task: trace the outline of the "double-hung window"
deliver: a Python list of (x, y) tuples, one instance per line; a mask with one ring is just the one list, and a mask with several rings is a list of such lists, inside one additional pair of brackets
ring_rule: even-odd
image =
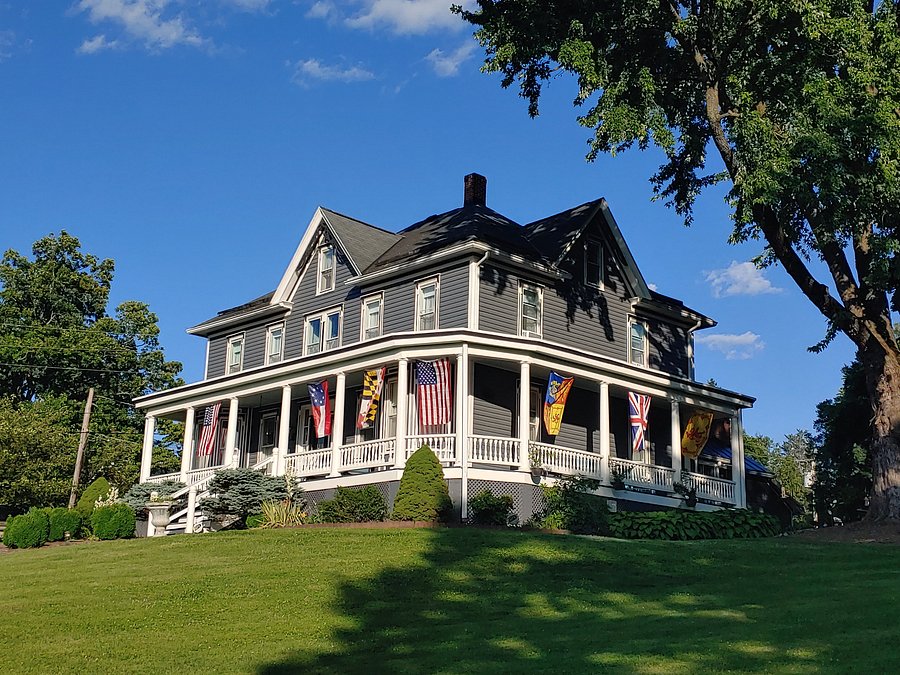
[(381, 336), (382, 332), (383, 312), (383, 295), (380, 294), (364, 299), (362, 305), (362, 315), (361, 320), (363, 340), (375, 338)]
[(337, 308), (323, 313), (307, 317), (306, 322), (305, 355), (317, 354), (322, 351), (334, 349), (340, 346), (341, 318), (341, 309)]
[(601, 242), (595, 239), (587, 239), (585, 243), (584, 276), (584, 280), (585, 284), (599, 288), (603, 287), (603, 248)]
[(542, 331), (542, 292), (540, 288), (531, 284), (521, 283), (519, 296), (520, 304), (520, 335), (527, 337), (541, 337)]
[(647, 328), (644, 323), (633, 318), (629, 320), (629, 340), (628, 344), (629, 350), (629, 362), (635, 365), (642, 366), (647, 366), (647, 342)]
[(229, 338), (227, 345), (227, 373), (233, 373), (240, 372), (242, 368), (244, 347), (244, 334), (239, 334)]
[(272, 325), (267, 328), (266, 349), (266, 363), (269, 364), (277, 363), (283, 360), (284, 346), (284, 324), (280, 323)]
[(415, 329), (419, 331), (435, 330), (438, 326), (437, 308), (438, 298), (438, 278), (433, 278), (422, 282), (417, 285)]
[(319, 272), (317, 292), (319, 294), (333, 290), (335, 283), (335, 257), (334, 246), (323, 246), (319, 251), (318, 266)]

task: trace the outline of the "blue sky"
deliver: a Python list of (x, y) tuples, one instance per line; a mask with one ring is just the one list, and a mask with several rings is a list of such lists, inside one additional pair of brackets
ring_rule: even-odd
[(524, 101), (479, 70), (482, 57), (468, 27), (446, 11), (447, 0), (78, 0), (54, 3), (0, 2), (0, 247), (27, 251), (35, 239), (64, 228), (81, 239), (84, 250), (117, 261), (112, 301), (143, 299), (158, 315), (168, 357), (183, 361), (188, 382), (202, 377), (203, 339), (186, 335), (184, 328), (274, 288), (317, 204), (392, 230), (461, 204), (463, 174), (475, 171), (488, 176), (488, 206), (524, 223), (605, 195), (648, 282), (720, 322), (697, 341), (697, 377), (759, 398), (745, 417), (746, 430), (779, 439), (796, 428), (811, 428), (816, 403), (838, 391), (841, 365), (852, 359), (852, 345), (842, 336), (821, 356), (805, 351), (823, 336), (824, 322), (780, 268), (757, 271), (747, 262), (760, 251), (758, 243), (728, 246), (729, 220), (721, 191), (707, 194), (698, 202), (695, 225), (688, 229), (662, 203), (653, 203), (648, 178), (659, 162), (658, 154), (633, 152), (585, 163), (589, 131), (577, 126), (573, 83), (555, 79), (546, 91), (540, 118), (529, 119)]

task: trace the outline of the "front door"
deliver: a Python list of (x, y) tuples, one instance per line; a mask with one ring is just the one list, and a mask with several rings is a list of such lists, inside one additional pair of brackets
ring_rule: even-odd
[(330, 447), (330, 437), (317, 438), (316, 433), (316, 427), (311, 405), (305, 404), (300, 407), (298, 422), (297, 445), (296, 452), (305, 452), (320, 449), (324, 449)]
[(278, 420), (278, 414), (275, 411), (266, 413), (261, 416), (259, 430), (257, 463), (261, 462), (273, 456), (273, 452), (276, 444)]

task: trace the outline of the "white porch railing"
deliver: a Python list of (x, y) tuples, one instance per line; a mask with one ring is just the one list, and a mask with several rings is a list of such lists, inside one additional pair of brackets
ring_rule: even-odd
[(455, 464), (457, 460), (455, 445), (455, 434), (440, 434), (438, 435), (420, 435), (408, 436), (406, 442), (406, 450), (405, 459), (408, 459), (413, 453), (424, 445), (428, 445), (438, 458), (442, 464)]
[(625, 483), (637, 486), (654, 488), (671, 492), (673, 491), (674, 471), (673, 469), (620, 458), (610, 458), (609, 467), (611, 476), (617, 474), (621, 475)]
[(469, 436), (469, 454), (470, 462), (477, 463), (496, 464), (510, 466), (520, 466), (520, 439), (488, 436)]
[(698, 497), (729, 503), (734, 503), (735, 499), (734, 492), (734, 482), (726, 480), (689, 472), (682, 472), (682, 483), (689, 489), (694, 488)]
[(340, 460), (339, 471), (369, 468), (373, 468), (393, 465), (394, 458), (395, 438), (389, 438), (366, 441), (347, 445), (340, 447)]
[(298, 477), (325, 476), (331, 472), (332, 454), (331, 448), (327, 448), (285, 455), (284, 460), (285, 470), (290, 471), (293, 476)]
[(168, 481), (180, 481), (180, 472), (174, 472), (176, 473), (162, 474), (148, 477), (146, 482), (151, 483), (160, 483)]
[(578, 475), (599, 479), (601, 472), (602, 455), (538, 442), (529, 442), (529, 456), (533, 466), (537, 465), (554, 473), (566, 475)]

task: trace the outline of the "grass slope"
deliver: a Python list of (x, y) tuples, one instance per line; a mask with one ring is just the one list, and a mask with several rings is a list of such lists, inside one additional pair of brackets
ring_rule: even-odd
[(900, 547), (818, 544), (786, 540), (676, 543), (632, 542), (466, 529), (416, 530), (320, 530), (258, 531), (89, 544), (0, 555), (0, 672), (247, 672), (251, 673), (328, 672), (557, 672), (678, 673), (739, 671), (776, 672), (900, 672), (900, 630), (895, 603), (900, 594)]

